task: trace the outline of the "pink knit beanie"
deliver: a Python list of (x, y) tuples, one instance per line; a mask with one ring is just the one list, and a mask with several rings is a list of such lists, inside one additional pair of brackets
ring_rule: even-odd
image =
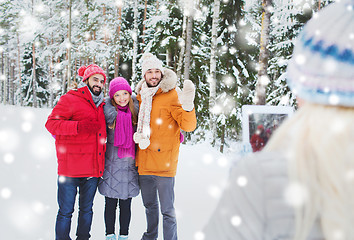
[(88, 66), (81, 66), (78, 71), (78, 75), (82, 77), (83, 77), (83, 82), (91, 76), (95, 74), (100, 74), (104, 76), (104, 82), (106, 82), (106, 76), (103, 70), (103, 69), (98, 66), (94, 64), (92, 64)]
[(116, 77), (118, 78), (114, 78), (110, 83), (109, 88), (109, 95), (112, 100), (113, 98), (115, 93), (120, 90), (125, 90), (129, 92), (131, 96), (132, 92), (132, 90), (129, 84), (125, 78), (121, 77)]

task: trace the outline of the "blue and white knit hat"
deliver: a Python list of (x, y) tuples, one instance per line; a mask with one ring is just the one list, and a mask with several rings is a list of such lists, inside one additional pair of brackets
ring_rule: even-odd
[(312, 19), (305, 25), (296, 42), (293, 55), (288, 65), (287, 72), (287, 82), (294, 94), (307, 101), (321, 104), (347, 106), (354, 107), (354, 0), (340, 0), (326, 7), (314, 15)]

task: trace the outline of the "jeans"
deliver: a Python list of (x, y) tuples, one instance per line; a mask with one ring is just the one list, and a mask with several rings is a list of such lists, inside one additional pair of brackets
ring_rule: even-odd
[[(104, 217), (106, 229), (106, 235), (112, 234), (116, 233), (115, 232), (116, 212), (118, 203), (118, 199), (114, 198), (105, 197), (105, 206)], [(132, 198), (130, 198), (123, 200), (124, 199), (119, 199), (119, 217), (120, 231), (120, 235), (128, 235), (129, 231), (129, 227), (131, 218), (131, 204)]]
[(56, 240), (71, 240), (70, 236), (71, 220), (74, 209), (75, 201), (78, 190), (79, 192), (79, 204), (78, 221), (76, 235), (78, 240), (86, 240), (90, 238), (90, 232), (93, 214), (93, 201), (96, 191), (98, 183), (98, 178), (85, 178), (87, 177), (77, 178), (59, 176), (58, 181), (58, 200), (59, 210), (57, 215), (55, 231), (56, 233)]
[(139, 185), (140, 185), (143, 203), (145, 207), (146, 212), (147, 226), (147, 231), (143, 235), (142, 240), (154, 240), (158, 238), (159, 210), (159, 203), (160, 201), (160, 206), (163, 217), (163, 234), (164, 240), (177, 240), (177, 224), (174, 206), (174, 189), (175, 177), (163, 177), (148, 175), (139, 175)]

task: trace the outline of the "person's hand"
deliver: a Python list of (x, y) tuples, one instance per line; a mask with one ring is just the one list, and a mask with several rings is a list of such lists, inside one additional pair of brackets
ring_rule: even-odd
[(186, 111), (192, 111), (194, 107), (195, 90), (195, 86), (191, 80), (185, 80), (183, 86), (183, 88), (181, 92), (178, 92), (178, 96), (183, 109)]
[(83, 121), (79, 121), (77, 126), (77, 130), (79, 134), (94, 134), (98, 132), (100, 130), (101, 126), (99, 122), (94, 120), (85, 120)]

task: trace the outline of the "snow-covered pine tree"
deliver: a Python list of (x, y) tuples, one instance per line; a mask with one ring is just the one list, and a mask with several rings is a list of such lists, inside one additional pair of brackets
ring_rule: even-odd
[[(35, 64), (35, 70), (36, 74), (34, 79), (33, 72), (34, 74), (33, 66), (34, 68), (33, 55), (33, 48), (32, 44), (28, 44), (23, 54), (23, 58), (22, 63), (24, 67), (21, 78), (23, 79), (23, 84), (22, 89), (24, 98), (23, 101), (24, 106), (34, 106), (34, 99), (36, 99), (39, 108), (40, 107), (46, 106), (48, 99), (49, 94), (47, 90), (48, 86), (48, 82), (46, 77), (46, 73), (41, 65), (41, 62), (36, 59)], [(36, 98), (34, 98), (33, 93), (33, 84), (36, 84)]]
[(212, 144), (214, 147), (216, 141), (217, 133), (217, 127), (215, 107), (216, 107), (216, 84), (217, 80), (216, 77), (217, 59), (216, 61), (217, 46), (219, 23), (220, 4), (220, 0), (214, 0), (213, 8), (212, 23), (211, 41), (210, 64), (209, 76), (208, 80), (209, 84), (209, 108), (210, 128), (212, 135)]
[(262, 0), (261, 26), (260, 39), (259, 61), (258, 64), (258, 75), (255, 94), (254, 103), (258, 105), (265, 105), (266, 101), (266, 89), (269, 82), (269, 78), (267, 72), (268, 62), (268, 58), (269, 54), (268, 52), (270, 24), (271, 12), (273, 0)]
[(183, 15), (183, 9), (178, 5), (176, 0), (159, 0), (157, 9), (157, 2), (153, 0), (154, 4), (149, 6), (153, 6), (156, 8), (148, 8), (147, 14), (147, 18), (145, 24), (146, 29), (144, 33), (144, 44), (142, 47), (144, 51), (148, 51), (154, 53), (161, 59), (170, 67), (176, 71), (179, 54), (180, 49), (178, 43), (179, 39), (182, 35)]

